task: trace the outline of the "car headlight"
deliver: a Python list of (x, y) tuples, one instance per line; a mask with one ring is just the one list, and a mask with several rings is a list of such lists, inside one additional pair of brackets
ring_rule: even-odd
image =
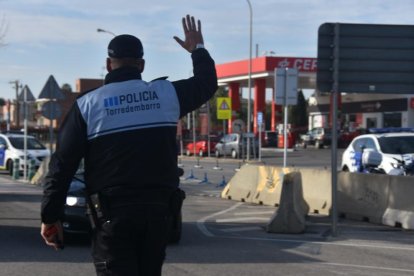
[(68, 196), (66, 198), (66, 205), (71, 206), (75, 206), (82, 207), (86, 206), (86, 202), (85, 198), (80, 197)]

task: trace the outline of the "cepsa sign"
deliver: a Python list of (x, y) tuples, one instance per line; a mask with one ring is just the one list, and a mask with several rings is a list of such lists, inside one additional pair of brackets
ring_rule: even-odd
[(316, 72), (317, 70), (317, 59), (315, 58), (280, 58), (277, 63), (277, 67), (282, 68), (297, 68), (299, 72)]

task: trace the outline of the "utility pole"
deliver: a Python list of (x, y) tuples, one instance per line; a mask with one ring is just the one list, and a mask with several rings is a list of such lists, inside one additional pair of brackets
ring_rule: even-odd
[(20, 129), (20, 105), (18, 99), (18, 92), (20, 87), (21, 89), (21, 85), (18, 79), (14, 81), (10, 81), (9, 83), (14, 85), (16, 95), (15, 102), (15, 109), (16, 115), (15, 119), (16, 121), (16, 125), (17, 129)]

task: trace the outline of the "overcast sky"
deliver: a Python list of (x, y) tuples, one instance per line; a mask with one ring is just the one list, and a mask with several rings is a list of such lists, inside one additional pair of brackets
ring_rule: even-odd
[[(107, 45), (112, 36), (107, 33), (98, 33), (97, 28), (105, 29), (116, 34), (130, 33), (139, 37), (143, 42), (146, 67), (143, 77), (147, 81), (162, 76), (168, 76), (173, 80), (189, 77), (192, 69), (190, 56), (173, 39), (174, 34), (183, 37), (182, 30), (181, 17), (188, 13), (201, 19), (206, 46), (215, 60), (217, 64), (238, 60), (247, 59), (249, 55), (249, 8), (246, 0), (214, 0), (202, 1), (176, 0), (172, 1), (160, 0), (119, 0), (113, 1), (97, 0), (0, 0), (0, 21), (6, 29), (4, 41), (6, 45), (0, 49), (0, 97), (14, 98), (15, 94), (10, 81), (18, 80), (24, 85), (28, 85), (34, 96), (38, 96), (49, 76), (53, 75), (60, 86), (67, 82), (75, 90), (75, 81), (79, 78), (100, 78), (106, 73), (104, 69)], [(272, 51), (278, 56), (317, 57), (317, 32), (320, 25), (326, 22), (387, 24), (414, 24), (414, 0), (250, 0), (253, 8), (253, 45), (259, 44), (259, 55)]]

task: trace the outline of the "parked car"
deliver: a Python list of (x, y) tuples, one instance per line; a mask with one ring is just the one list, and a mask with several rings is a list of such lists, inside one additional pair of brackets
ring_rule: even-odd
[[(194, 148), (194, 143), (192, 142), (191, 142), (186, 145), (186, 149), (185, 152), (187, 156), (190, 156), (194, 154), (194, 149), (195, 153), (201, 157), (207, 155), (209, 149), (208, 144), (208, 139), (206, 138), (195, 142), (195, 149)], [(210, 153), (214, 153), (215, 151), (215, 147), (219, 140), (220, 139), (216, 136), (211, 136), (210, 139)]]
[[(226, 135), (222, 137), (215, 147), (215, 153), (216, 157), (225, 156), (230, 156), (235, 159), (236, 158), (242, 158), (246, 156), (247, 152), (247, 138), (241, 134), (237, 133), (232, 133)], [(252, 146), (250, 152), (252, 156), (258, 156), (259, 149), (258, 142), (258, 138), (252, 138), (249, 140), (253, 141)]]
[[(6, 133), (7, 134), (0, 133), (0, 169), (7, 170), (11, 176), (13, 173), (14, 162), (17, 158), (19, 161), (19, 170), (21, 173), (26, 166), (24, 162), (25, 157), (24, 154), (24, 134)], [(28, 162), (34, 161), (35, 168), (37, 169), (40, 165), (43, 160), (50, 155), (50, 151), (38, 140), (35, 137), (27, 135), (27, 156), (26, 158)]]
[(397, 129), (393, 128), (394, 132), (389, 132), (385, 128), (383, 131), (379, 130), (374, 133), (357, 136), (346, 149), (343, 154), (341, 167), (343, 171), (356, 172), (361, 172), (363, 169), (362, 158), (365, 151), (371, 151), (378, 154), (375, 155), (376, 159), (380, 159), (381, 161), (377, 168), (384, 171), (384, 173), (391, 175), (405, 175), (405, 167), (413, 163), (414, 153), (414, 132), (395, 132)]
[(262, 146), (265, 147), (277, 147), (278, 145), (278, 132), (274, 131), (265, 131), (264, 133), (263, 142)]
[(300, 142), (302, 147), (305, 148), (310, 145), (314, 145), (316, 149), (317, 148), (324, 148), (322, 147), (331, 145), (331, 130), (328, 128), (317, 127), (312, 129), (308, 132), (307, 133), (300, 136)]

